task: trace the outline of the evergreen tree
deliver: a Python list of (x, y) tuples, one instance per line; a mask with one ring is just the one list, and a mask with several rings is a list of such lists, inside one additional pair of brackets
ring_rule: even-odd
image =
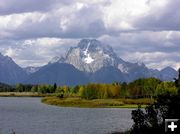
[(55, 92), (57, 88), (57, 84), (55, 83), (54, 82), (53, 89), (53, 94)]

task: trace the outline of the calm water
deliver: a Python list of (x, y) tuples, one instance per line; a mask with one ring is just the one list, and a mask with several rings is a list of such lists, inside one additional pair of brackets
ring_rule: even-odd
[(52, 106), (47, 105), (41, 103), (41, 98), (18, 98), (0, 97), (0, 134), (12, 134), (14, 131), (17, 134), (107, 134), (116, 131), (122, 131), (126, 130), (131, 127), (132, 123), (131, 116), (131, 109), (119, 109), (103, 108), (99, 109), (95, 108), (91, 109), (87, 108), (68, 108)]

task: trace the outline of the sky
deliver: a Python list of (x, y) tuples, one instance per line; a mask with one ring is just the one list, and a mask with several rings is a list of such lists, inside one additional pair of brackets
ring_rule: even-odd
[(130, 0), (1, 0), (0, 5), (0, 52), (4, 55), (10, 56), (14, 61), (22, 67), (33, 66), (41, 66), (47, 64), (54, 56), (64, 56), (67, 50), (72, 46), (76, 46), (79, 41), (84, 38), (94, 38), (101, 41), (103, 43), (112, 46), (119, 57), (126, 61), (133, 62), (141, 62), (145, 63), (147, 67), (155, 69), (161, 69), (165, 67), (170, 66), (176, 69), (180, 67), (180, 0), (138, 0), (134, 1)]

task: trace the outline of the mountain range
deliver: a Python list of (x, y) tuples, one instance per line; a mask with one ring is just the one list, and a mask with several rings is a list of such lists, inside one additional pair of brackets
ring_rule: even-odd
[(133, 63), (125, 61), (119, 57), (117, 55), (109, 45), (102, 44), (101, 42), (95, 39), (82, 39), (77, 45), (76, 47), (72, 47), (69, 49), (64, 57), (60, 56), (54, 57), (47, 65), (40, 67), (32, 67), (22, 68), (15, 63), (10, 57), (0, 54), (0, 82), (11, 84), (15, 84), (20, 82), (23, 83), (34, 84), (38, 84), (43, 83), (52, 84), (56, 82), (59, 85), (70, 85), (85, 84), (91, 82), (111, 83), (115, 81), (122, 82), (130, 82), (136, 79), (141, 78), (155, 77), (160, 79), (164, 81), (171, 81), (177, 77), (177, 71), (170, 67), (167, 67), (161, 70), (150, 69), (146, 67), (144, 63)]

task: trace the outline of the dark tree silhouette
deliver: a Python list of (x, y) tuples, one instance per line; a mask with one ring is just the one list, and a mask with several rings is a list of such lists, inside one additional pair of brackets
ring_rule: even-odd
[(53, 86), (54, 90), (54, 92), (57, 88), (57, 84), (55, 82)]
[(180, 96), (180, 67), (178, 70), (178, 78), (174, 78), (175, 82), (175, 85), (178, 89), (178, 93)]
[[(142, 109), (138, 108), (137, 110), (133, 110), (132, 113), (132, 119), (134, 120), (134, 124), (131, 131), (131, 134), (144, 134), (161, 133), (165, 133), (164, 128), (164, 120), (167, 119), (180, 119), (180, 91), (180, 84), (179, 86), (180, 78), (180, 68), (178, 71), (178, 77), (179, 78), (175, 79), (175, 83), (178, 90), (178, 94), (174, 95), (167, 93), (162, 95), (158, 95), (154, 104), (150, 105), (145, 108), (145, 113)], [(176, 128), (176, 133), (179, 134), (180, 132), (180, 127)], [(180, 121), (179, 122), (178, 120), (177, 125), (180, 126)]]

